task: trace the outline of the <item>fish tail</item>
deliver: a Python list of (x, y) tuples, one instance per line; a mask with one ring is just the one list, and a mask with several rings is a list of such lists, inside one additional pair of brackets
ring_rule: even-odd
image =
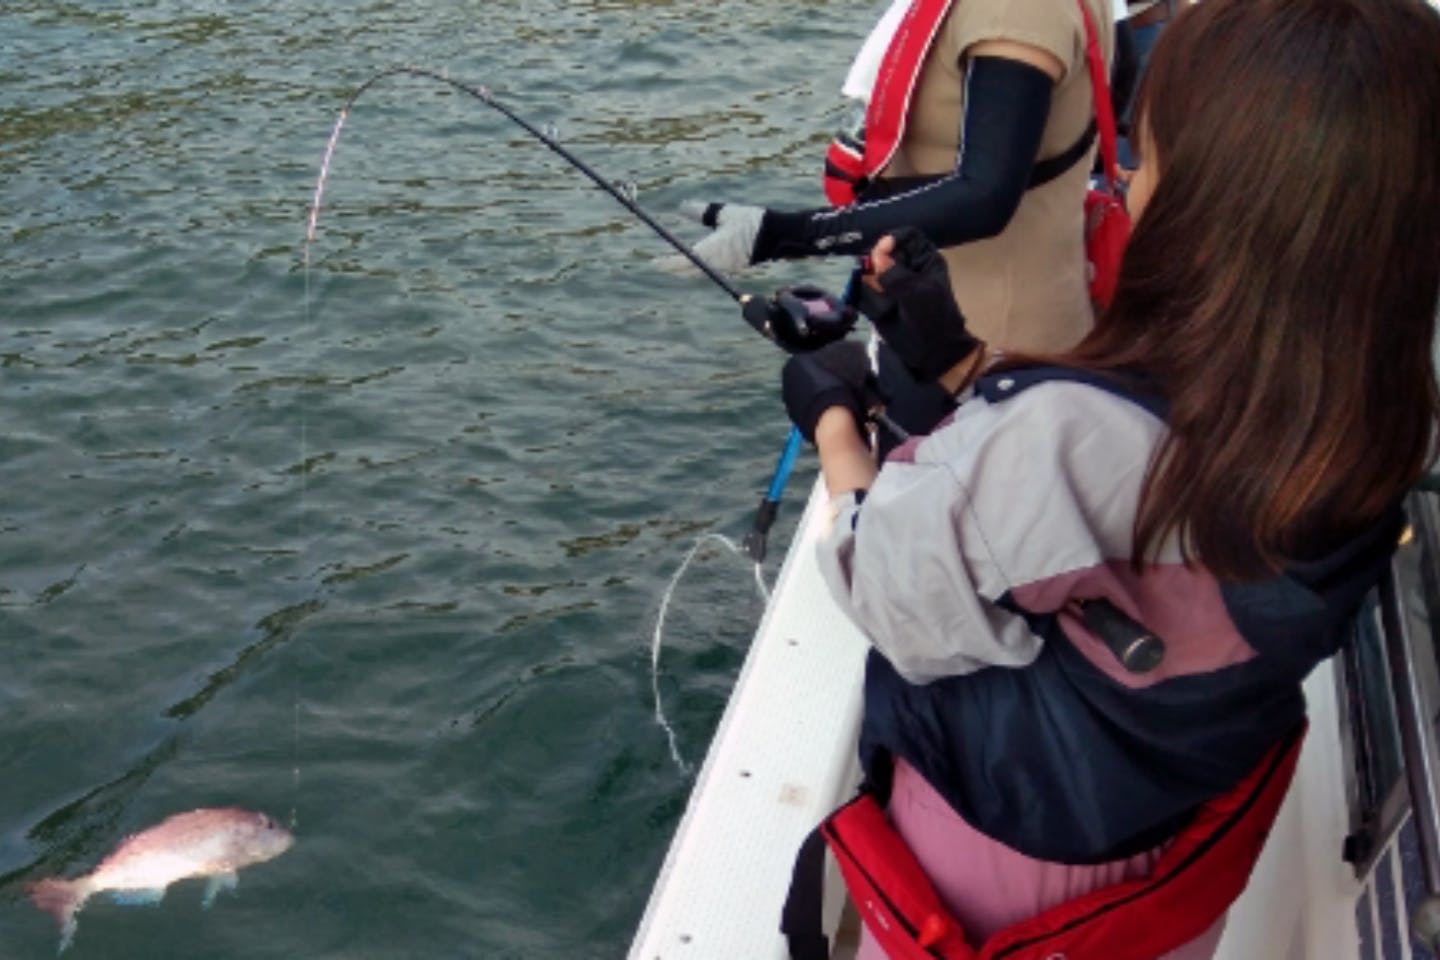
[(66, 880), (58, 878), (49, 878), (34, 883), (28, 889), (32, 902), (39, 908), (51, 914), (59, 924), (61, 937), (59, 951), (64, 951), (69, 945), (74, 935), (77, 925), (76, 915), (88, 898), (90, 890), (83, 880)]

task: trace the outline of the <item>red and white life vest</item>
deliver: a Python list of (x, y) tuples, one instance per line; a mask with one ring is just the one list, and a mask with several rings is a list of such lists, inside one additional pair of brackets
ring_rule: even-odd
[(954, 0), (913, 0), (896, 27), (879, 67), (865, 112), (862, 143), (843, 135), (833, 141), (826, 155), (824, 182), (826, 197), (837, 207), (853, 204), (874, 175), (885, 168), (894, 156), (905, 131), (911, 101), (923, 63)]

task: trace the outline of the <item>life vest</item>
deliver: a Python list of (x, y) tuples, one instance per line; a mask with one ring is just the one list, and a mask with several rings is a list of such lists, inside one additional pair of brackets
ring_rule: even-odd
[(820, 924), (825, 847), (833, 851), (852, 901), (868, 929), (891, 960), (1153, 960), (1201, 935), (1225, 913), (1246, 885), (1291, 782), (1305, 732), (1303, 724), (1279, 742), (1234, 789), (1203, 804), (1161, 855), (1148, 876), (1103, 887), (997, 932), (981, 945), (971, 944), (960, 922), (948, 912), (913, 853), (891, 826), (876, 795), (866, 790), (828, 817), (802, 844), (781, 923), (793, 960), (826, 960), (831, 954)]
[(954, 0), (914, 0), (897, 25), (880, 66), (866, 106), (861, 136), (839, 135), (831, 144), (825, 160), (824, 187), (827, 198), (836, 208), (854, 203), (874, 175), (887, 166), (897, 150), (904, 132), (912, 96), (926, 56)]

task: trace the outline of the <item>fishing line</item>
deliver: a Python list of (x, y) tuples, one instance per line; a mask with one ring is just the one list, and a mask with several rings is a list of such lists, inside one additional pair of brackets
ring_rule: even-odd
[(292, 774), (292, 800), (288, 820), (288, 827), (293, 831), (298, 828), (298, 797), (300, 786), (299, 742), (300, 712), (299, 673), (298, 668), (295, 672), (295, 694), (293, 703), (292, 752), (293, 759)]
[[(287, 827), (293, 831), (298, 828), (298, 804), (301, 776), (300, 755), (301, 667), (297, 663), (293, 670), (292, 713), (292, 795)], [(299, 509), (296, 521), (296, 537), (302, 548), (306, 541), (304, 522), (308, 492), (308, 408), (303, 399), (300, 403), (300, 487)], [(312, 223), (303, 252), (304, 295), (303, 299), (304, 325), (308, 330), (311, 323), (311, 263), (310, 259), (314, 216), (312, 211)]]
[[(680, 580), (702, 546), (709, 540), (718, 541), (738, 556), (747, 556), (746, 551), (730, 539), (718, 533), (709, 533), (698, 537), (669, 581), (663, 595), (652, 637), (651, 656), (651, 679), (656, 721), (665, 732), (671, 756), (682, 774), (688, 774), (691, 768), (679, 751), (676, 732), (665, 714), (659, 683), (659, 664), (664, 626), (670, 602)], [(761, 564), (757, 561), (754, 565), (756, 585), (763, 603), (769, 604), (769, 592), (763, 580)]]
[[(327, 142), (311, 204), (302, 256), (303, 294), (303, 319), (305, 328), (309, 329), (312, 323), (312, 252), (324, 188), (327, 182), (332, 160), (344, 120), (343, 111)], [(298, 802), (301, 778), (300, 752), (301, 693), (300, 668), (295, 667), (292, 707), (292, 797), (288, 826), (292, 831), (298, 828)], [(305, 545), (305, 518), (308, 495), (308, 477), (310, 466), (308, 450), (308, 405), (302, 401), (300, 405), (300, 507), (296, 522), (297, 541)]]

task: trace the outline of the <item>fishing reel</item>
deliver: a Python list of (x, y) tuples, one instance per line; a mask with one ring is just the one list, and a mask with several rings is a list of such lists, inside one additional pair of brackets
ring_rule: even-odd
[(742, 314), (747, 323), (790, 353), (808, 352), (843, 338), (854, 328), (859, 316), (855, 308), (815, 286), (782, 287), (773, 297), (748, 296), (742, 300)]

